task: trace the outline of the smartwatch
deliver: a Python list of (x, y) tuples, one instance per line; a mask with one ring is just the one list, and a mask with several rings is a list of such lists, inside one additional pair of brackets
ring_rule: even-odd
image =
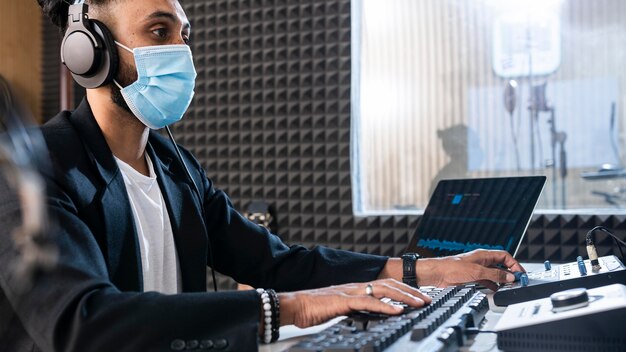
[(415, 270), (417, 260), (420, 258), (419, 254), (411, 252), (410, 253), (406, 253), (402, 255), (402, 259), (403, 273), (402, 281), (406, 284), (413, 287), (419, 288), (417, 281), (417, 278)]

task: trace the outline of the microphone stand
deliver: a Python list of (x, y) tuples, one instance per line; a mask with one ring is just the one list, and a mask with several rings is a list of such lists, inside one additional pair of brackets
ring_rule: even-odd
[(535, 175), (535, 121), (538, 120), (538, 113), (535, 109), (531, 109), (530, 128), (530, 147), (531, 169), (531, 173)]
[[(555, 108), (548, 105), (545, 96), (546, 82), (540, 85), (532, 87), (532, 95), (530, 100), (529, 109), (531, 113), (531, 131), (534, 132), (534, 128), (539, 126), (534, 126), (533, 121), (539, 118), (539, 112), (546, 112), (550, 114), (548, 121), (550, 126), (551, 142), (551, 160), (548, 165), (552, 170), (552, 190), (553, 206), (556, 210), (558, 203), (558, 194), (557, 190), (560, 176), (561, 190), (561, 205), (564, 210), (566, 206), (566, 188), (567, 166), (567, 154), (565, 150), (565, 142), (567, 138), (567, 134), (562, 131), (557, 131), (556, 125)], [(558, 167), (560, 172), (557, 176), (557, 147), (559, 151), (559, 163)], [(534, 151), (534, 142), (532, 145)]]
[(535, 122), (538, 121), (538, 112), (535, 108), (536, 104), (535, 99), (533, 81), (533, 64), (532, 53), (531, 40), (532, 42), (530, 31), (528, 26), (526, 32), (526, 48), (528, 52), (528, 80), (530, 91), (530, 104), (529, 108), (531, 113), (530, 124), (530, 147), (531, 169), (531, 173), (534, 174), (535, 172)]
[(553, 198), (554, 196), (553, 204), (555, 208), (557, 203), (556, 196), (557, 175), (556, 168), (557, 168), (556, 161), (556, 155), (557, 143), (559, 150), (559, 167), (561, 182), (561, 206), (564, 210), (566, 207), (566, 188), (567, 166), (567, 155), (565, 149), (565, 142), (567, 138), (567, 134), (565, 132), (556, 130), (555, 110), (554, 107), (548, 107), (548, 112), (550, 112), (550, 116), (549, 120), (551, 136), (552, 165), (553, 175)]
[(565, 141), (567, 137), (566, 132), (560, 132), (558, 140), (559, 140), (560, 152), (560, 160), (561, 182), (561, 188), (562, 195), (561, 200), (563, 209), (566, 209), (566, 178), (568, 173), (567, 170), (567, 155), (565, 149)]

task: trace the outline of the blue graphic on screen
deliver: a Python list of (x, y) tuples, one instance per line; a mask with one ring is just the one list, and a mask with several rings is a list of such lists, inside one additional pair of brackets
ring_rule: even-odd
[(449, 180), (440, 182), (433, 194), (416, 230), (415, 237), (407, 250), (415, 250), (427, 256), (443, 256), (472, 251), (478, 248), (504, 250), (512, 253), (516, 250), (527, 226), (545, 182), (545, 177), (516, 177), (481, 179)]
[(468, 242), (464, 243), (453, 241), (426, 240), (425, 240), (418, 240), (417, 245), (421, 247), (435, 249), (453, 251), (467, 252), (472, 251), (475, 249), (483, 248), (486, 249), (504, 249), (504, 247), (497, 245), (490, 245), (486, 243), (474, 243)]
[(483, 243), (474, 243), (468, 242), (464, 243), (453, 241), (448, 241), (444, 240), (442, 241), (434, 239), (421, 239), (417, 242), (419, 247), (427, 248), (435, 250), (441, 250), (456, 251), (462, 253), (471, 251), (477, 249), (504, 250), (511, 250), (511, 246), (515, 237), (511, 236), (508, 241), (506, 247), (499, 245), (494, 245)]

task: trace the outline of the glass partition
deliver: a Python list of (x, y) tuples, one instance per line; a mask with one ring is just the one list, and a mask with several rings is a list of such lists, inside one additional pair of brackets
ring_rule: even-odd
[(397, 213), (418, 213), (423, 210), (437, 182), (442, 179), (524, 175), (544, 175), (549, 178), (538, 207), (544, 212), (623, 212), (626, 207), (626, 175), (623, 158), (626, 84), (626, 2), (619, 0), (353, 0), (353, 127), (352, 134), (354, 207), (357, 214)]

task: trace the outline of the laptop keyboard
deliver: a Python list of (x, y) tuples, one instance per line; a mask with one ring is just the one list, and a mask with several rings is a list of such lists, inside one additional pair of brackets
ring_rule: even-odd
[(466, 328), (477, 327), (483, 319), (489, 307), (486, 295), (477, 291), (474, 285), (443, 288), (424, 288), (420, 290), (434, 299), (430, 305), (419, 308), (414, 308), (398, 302), (387, 301), (387, 303), (403, 305), (405, 309), (401, 315), (394, 316), (365, 312), (358, 312), (316, 334), (307, 337), (287, 350), (293, 352), (310, 352), (314, 351), (325, 352), (353, 351), (360, 352), (395, 351), (440, 351), (455, 350), (464, 345), (466, 341), (463, 332)]

